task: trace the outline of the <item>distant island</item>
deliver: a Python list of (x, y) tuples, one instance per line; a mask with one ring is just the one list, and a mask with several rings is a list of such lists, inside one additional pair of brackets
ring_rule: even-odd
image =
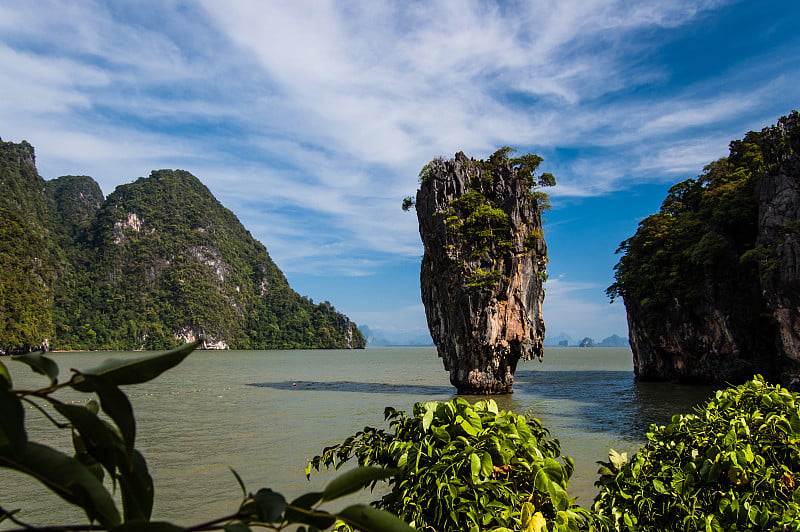
[(615, 334), (605, 338), (601, 342), (596, 342), (593, 338), (585, 337), (578, 341), (573, 341), (571, 337), (563, 333), (550, 340), (545, 340), (545, 346), (554, 347), (611, 347), (615, 348), (626, 347), (630, 346), (628, 339)]
[(359, 325), (359, 329), (366, 340), (367, 346), (374, 347), (390, 347), (394, 346), (423, 347), (434, 346), (433, 342), (429, 334), (420, 334), (416, 335), (389, 333), (379, 329), (374, 329), (366, 325)]
[(261, 243), (255, 240), (230, 210), (226, 209), (196, 177), (183, 170), (157, 170), (148, 177), (120, 186), (105, 199), (97, 183), (89, 176), (64, 176), (46, 182), (36, 171), (33, 145), (25, 143), (0, 142), (0, 355), (36, 349), (75, 350), (163, 349), (199, 339), (205, 349), (363, 348), (367, 343), (356, 325), (327, 302), (317, 303), (295, 292)]

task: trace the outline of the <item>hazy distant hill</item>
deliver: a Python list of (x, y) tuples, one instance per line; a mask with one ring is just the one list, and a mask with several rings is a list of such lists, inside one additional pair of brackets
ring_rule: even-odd
[(87, 176), (66, 176), (46, 182), (36, 172), (32, 145), (0, 142), (0, 349), (46, 345), (54, 349), (110, 349), (163, 348), (203, 336), (204, 347), (251, 349), (284, 348), (364, 348), (365, 340), (354, 324), (327, 302), (316, 304), (293, 291), (263, 245), (255, 240), (231, 211), (223, 207), (197, 178), (181, 170), (160, 170), (118, 188), (104, 200), (98, 184)]
[(368, 346), (382, 347), (383, 346), (434, 346), (433, 342), (429, 334), (411, 335), (412, 334), (398, 335), (391, 335), (379, 329), (373, 329), (366, 325), (362, 325), (358, 327), (366, 340)]
[(605, 338), (598, 344), (595, 346), (604, 347), (628, 347), (629, 343), (628, 339), (615, 334), (612, 335), (612, 336)]
[(549, 338), (545, 341), (545, 345), (553, 347), (555, 346), (564, 347), (570, 346), (587, 347), (629, 347), (628, 339), (615, 334), (605, 338), (597, 344), (592, 338), (586, 337), (579, 341), (574, 342), (570, 336), (564, 333), (562, 333), (553, 338)]

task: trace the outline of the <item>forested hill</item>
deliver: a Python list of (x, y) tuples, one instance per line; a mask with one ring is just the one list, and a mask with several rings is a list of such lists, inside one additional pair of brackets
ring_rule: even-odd
[(612, 297), (622, 296), (626, 305), (635, 372), (639, 378), (718, 383), (742, 382), (757, 374), (800, 390), (800, 114), (796, 110), (772, 126), (745, 134), (744, 139), (731, 141), (729, 156), (710, 163), (701, 176), (673, 185), (658, 212), (642, 220), (636, 233), (620, 245), (621, 258), (616, 268), (615, 282), (607, 291)]
[(116, 189), (105, 200), (95, 180), (85, 176), (65, 176), (46, 182), (36, 172), (33, 146), (25, 142), (18, 144), (0, 141), (0, 352), (11, 352), (44, 346), (51, 349), (161, 349), (202, 337), (206, 348), (263, 349), (280, 348), (363, 348), (366, 342), (354, 323), (327, 303), (317, 304), (293, 291), (263, 245), (254, 239), (232, 212), (222, 206), (197, 178), (182, 170), (160, 170)]

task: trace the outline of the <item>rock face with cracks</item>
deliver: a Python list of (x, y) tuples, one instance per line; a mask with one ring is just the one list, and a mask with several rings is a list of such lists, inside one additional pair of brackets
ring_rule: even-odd
[(415, 203), (424, 250), (421, 268), (421, 291), (429, 328), (452, 384), (463, 394), (511, 394), (517, 362), (521, 359), (542, 358), (544, 330), (542, 311), (547, 252), (542, 230), (541, 209), (547, 196), (532, 190), (535, 185), (554, 185), (553, 175), (543, 174), (535, 179), (533, 173), (542, 159), (534, 155), (509, 159), (510, 148), (503, 148), (485, 161), (469, 160), (461, 151), (451, 160), (436, 159), (423, 168)]
[(759, 132), (749, 132), (744, 139), (731, 142), (730, 155), (707, 166), (703, 175), (673, 186), (660, 211), (642, 221), (636, 234), (622, 244), (620, 251), (626, 251), (616, 269), (616, 283), (609, 288), (610, 296), (622, 296), (626, 304), (635, 375), (640, 379), (721, 384), (746, 381), (756, 373), (794, 389), (800, 389), (800, 207), (800, 114), (795, 112)]

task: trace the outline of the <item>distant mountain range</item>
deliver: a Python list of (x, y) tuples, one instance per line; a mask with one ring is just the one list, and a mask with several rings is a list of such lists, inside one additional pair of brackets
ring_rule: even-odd
[(202, 347), (210, 349), (331, 348), (361, 348), (367, 343), (356, 325), (327, 302), (317, 304), (295, 292), (261, 243), (255, 240), (231, 211), (222, 206), (198, 178), (183, 170), (157, 170), (148, 177), (120, 186), (105, 199), (97, 183), (88, 176), (63, 176), (47, 182), (36, 171), (34, 147), (24, 141), (18, 144), (0, 141), (0, 355), (36, 348), (65, 349), (164, 349), (185, 341), (202, 340)]
[(575, 340), (564, 332), (557, 336), (545, 339), (544, 345), (551, 347), (629, 347), (629, 343), (628, 339), (615, 334), (605, 338), (599, 343), (589, 337), (585, 337), (580, 340)]
[(359, 329), (365, 338), (368, 346), (380, 347), (391, 346), (434, 346), (433, 342), (429, 334), (419, 335), (392, 335), (381, 330), (377, 329), (373, 330), (367, 325), (360, 325)]
[[(429, 335), (392, 335), (379, 329), (374, 329), (366, 325), (360, 325), (359, 329), (365, 338), (368, 346), (382, 347), (387, 346), (434, 346), (433, 342)], [(564, 332), (553, 338), (546, 338), (544, 345), (550, 347), (629, 347), (628, 339), (615, 334), (605, 338), (600, 343), (591, 338), (587, 337), (580, 340), (575, 340)]]

